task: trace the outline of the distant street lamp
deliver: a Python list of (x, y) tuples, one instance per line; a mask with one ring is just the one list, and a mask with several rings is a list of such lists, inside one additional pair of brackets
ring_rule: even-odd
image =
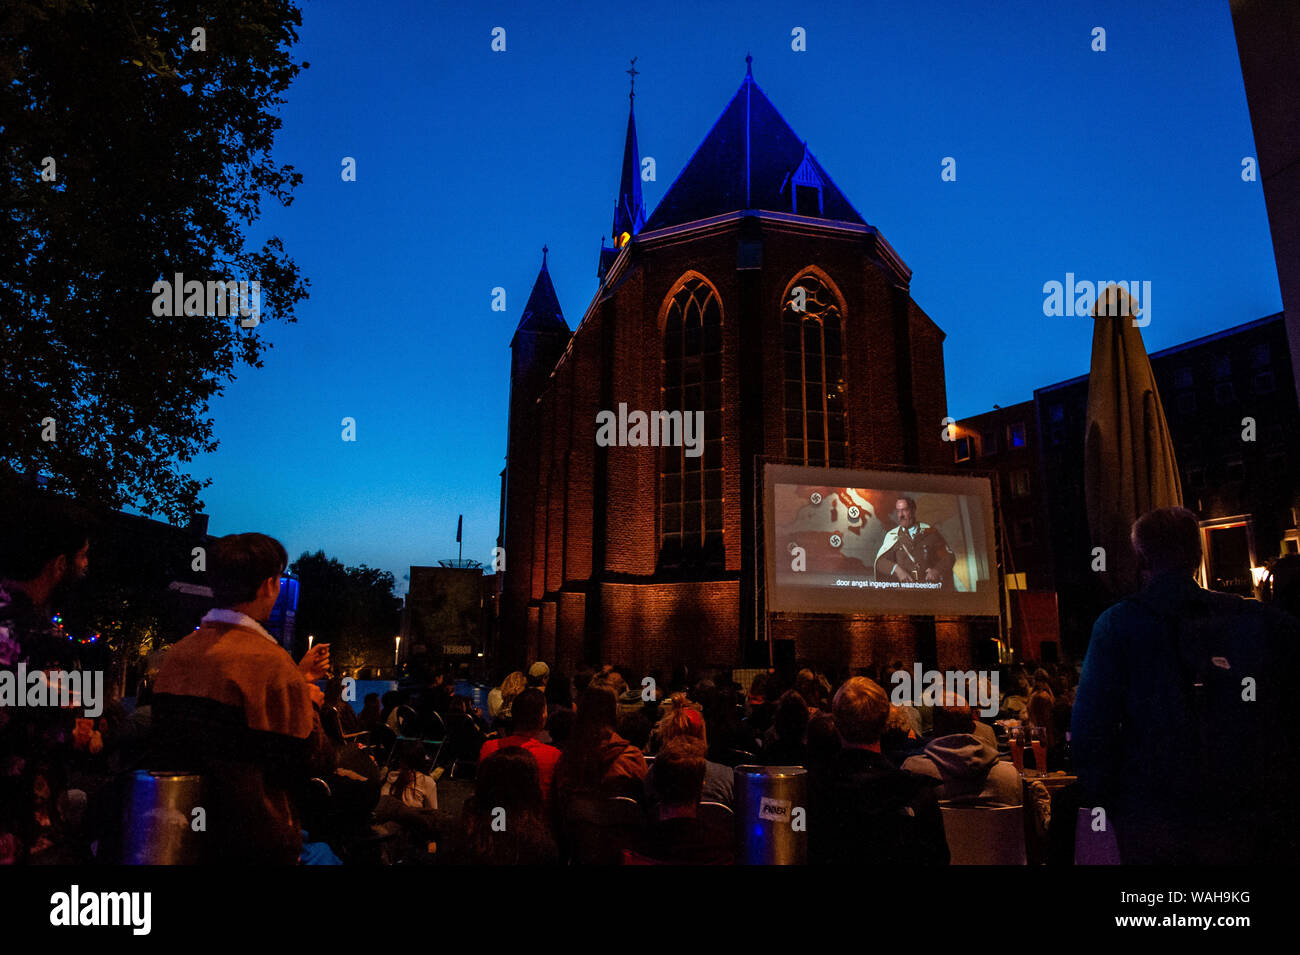
[(309, 634), (308, 639), (308, 648), (310, 651), (314, 639), (314, 635)]
[(395, 637), (395, 667), (399, 666), (400, 643), (401, 639), (400, 635)]

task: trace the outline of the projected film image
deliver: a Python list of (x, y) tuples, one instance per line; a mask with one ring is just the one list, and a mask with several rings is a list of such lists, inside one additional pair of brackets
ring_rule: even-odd
[(855, 472), (771, 467), (767, 485), (770, 606), (775, 610), (889, 613), (997, 613), (996, 571), (992, 553), (991, 494), (985, 479), (885, 472)]

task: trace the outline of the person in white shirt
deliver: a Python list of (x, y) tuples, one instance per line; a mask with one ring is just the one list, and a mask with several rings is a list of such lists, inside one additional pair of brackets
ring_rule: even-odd
[(394, 797), (410, 808), (421, 810), (438, 809), (436, 783), (432, 776), (422, 771), (425, 761), (425, 756), (421, 743), (408, 741), (399, 748), (398, 767), (390, 771), (382, 788), (381, 795)]

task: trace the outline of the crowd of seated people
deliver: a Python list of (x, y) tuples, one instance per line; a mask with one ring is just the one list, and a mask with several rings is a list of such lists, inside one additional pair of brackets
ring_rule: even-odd
[[(346, 862), (549, 864), (576, 860), (572, 819), (594, 800), (620, 799), (638, 819), (604, 862), (729, 865), (735, 858), (733, 768), (740, 763), (805, 767), (809, 774), (809, 862), (848, 863), (867, 857), (909, 864), (947, 863), (940, 805), (993, 807), (1026, 805), (1034, 830), (1043, 836), (1051, 818), (1051, 802), (1040, 782), (1020, 779), (991, 725), (959, 696), (946, 695), (937, 707), (891, 703), (887, 667), (832, 683), (827, 675), (806, 670), (789, 679), (775, 672), (757, 675), (746, 692), (723, 672), (701, 680), (681, 673), (639, 689), (613, 667), (581, 668), (571, 679), (540, 664), (509, 675), (492, 725), (467, 696), (457, 696), (450, 678), (436, 677), (419, 686), (366, 697), (359, 713), (340, 697), (338, 681), (326, 683), (320, 725), (337, 754), (328, 777), (336, 819), (327, 825), (313, 812), (305, 813), (305, 843), (329, 840), (334, 856)], [(1002, 668), (999, 717), (1047, 730), (1049, 769), (1067, 769), (1070, 706), (1078, 671), (1073, 667), (1031, 663)], [(438, 779), (458, 761), (469, 767), (465, 780), (474, 795), (445, 807)], [(425, 734), (443, 744), (436, 764)]]
[[(944, 864), (948, 856), (938, 806), (1018, 806), (1025, 798), (1034, 830), (1043, 835), (1051, 818), (1051, 801), (1040, 783), (1020, 779), (991, 724), (961, 698), (948, 695), (936, 707), (890, 702), (890, 666), (834, 681), (815, 671), (758, 674), (746, 692), (724, 672), (699, 678), (684, 671), (637, 686), (614, 667), (581, 668), (570, 678), (537, 663), (504, 679), (495, 719), (479, 712), (468, 697), (456, 695), (450, 675), (434, 675), (418, 686), (366, 696), (359, 714), (341, 696), (338, 680), (326, 682), (320, 717), (324, 733), (337, 753), (327, 782), (337, 817), (331, 825), (306, 812), (304, 840), (329, 839), (334, 856), (348, 862), (549, 864), (576, 860), (571, 818), (596, 800), (620, 799), (638, 819), (606, 862), (728, 865), (735, 859), (733, 768), (740, 763), (805, 767), (809, 773), (810, 863), (848, 863), (864, 857), (916, 864)], [(1068, 769), (1068, 731), (1076, 668), (1031, 662), (1001, 669), (999, 716), (1047, 731), (1049, 769)], [(438, 778), (459, 762), (474, 795), (443, 807)], [(442, 743), (436, 765), (428, 740)]]
[[(733, 768), (739, 764), (806, 767), (810, 775), (809, 809), (823, 838), (809, 837), (810, 862), (850, 862), (857, 850), (916, 864), (946, 862), (941, 822), (934, 810), (937, 805), (1020, 805), (1022, 783), (990, 727), (962, 699), (947, 699), (934, 708), (889, 703), (886, 667), (878, 683), (861, 676), (832, 683), (826, 674), (803, 670), (790, 679), (773, 672), (756, 675), (746, 692), (724, 672), (700, 678), (682, 671), (639, 688), (614, 667), (580, 668), (571, 679), (541, 663), (508, 675), (499, 691), (500, 705), (491, 721), (441, 673), (380, 696), (368, 693), (358, 714), (341, 696), (339, 680), (328, 681), (320, 711), (322, 730), (337, 753), (327, 783), (333, 819), (309, 809), (304, 818), (305, 840), (329, 840), (334, 858), (355, 862), (547, 864), (575, 860), (571, 819), (594, 799), (620, 798), (642, 819), (605, 860), (626, 863), (729, 864), (735, 860)], [(1074, 669), (1031, 664), (1003, 671), (1003, 715), (1049, 728), (1050, 760), (1062, 761)], [(445, 806), (438, 780), (459, 764), (471, 798)], [(1045, 791), (1028, 783), (1035, 828), (1043, 832), (1051, 815)]]
[[(1294, 859), (1300, 822), (1291, 797), (1299, 776), (1283, 681), (1296, 668), (1300, 629), (1290, 611), (1300, 600), (1286, 589), (1300, 577), (1280, 561), (1270, 606), (1203, 590), (1192, 575), (1202, 555), (1195, 514), (1166, 508), (1136, 522), (1133, 544), (1150, 571), (1144, 590), (1101, 615), (1083, 668), (1033, 661), (999, 667), (996, 715), (953, 693), (935, 700), (894, 698), (902, 663), (850, 671), (758, 674), (745, 694), (729, 672), (625, 673), (615, 666), (581, 667), (569, 678), (540, 661), (507, 675), (480, 713), (447, 671), (434, 669), (399, 689), (367, 697), (356, 715), (331, 671), (328, 646), (316, 645), (296, 664), (262, 626), (276, 602), (288, 556), (280, 542), (261, 534), (228, 535), (212, 545), (208, 564), (217, 606), (165, 653), (132, 713), (112, 698), (100, 718), (6, 708), (0, 751), (12, 768), (0, 804), (0, 861), (115, 861), (112, 827), (123, 819), (116, 785), (136, 769), (179, 770), (203, 776), (209, 823), (206, 861), (291, 864), (297, 861), (544, 863), (590, 860), (725, 864), (732, 859), (722, 833), (737, 798), (729, 769), (744, 763), (807, 769), (807, 850), (812, 863), (943, 864), (950, 859), (941, 808), (1027, 806), (1026, 818), (1072, 834), (1075, 808), (1106, 806), (1116, 810), (1119, 855), (1125, 862)], [(0, 537), (0, 609), (5, 663), (49, 667), (68, 647), (47, 637), (50, 588), (85, 566), (89, 534), (78, 518), (53, 539), (45, 526)], [(1045, 801), (1040, 781), (1019, 779), (993, 726), (1005, 723), (1044, 739), (1047, 771), (1079, 769), (1079, 790), (1096, 802), (1057, 805), (1067, 785)], [(461, 766), (475, 792), (459, 804), (450, 799)], [(1259, 682), (1258, 700), (1241, 695), (1243, 675)], [(33, 737), (43, 740), (37, 757), (17, 744)]]

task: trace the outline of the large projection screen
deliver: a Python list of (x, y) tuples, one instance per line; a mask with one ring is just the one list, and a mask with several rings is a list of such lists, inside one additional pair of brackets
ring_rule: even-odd
[(767, 610), (782, 612), (996, 616), (1000, 613), (991, 484), (988, 478), (892, 471), (858, 471), (765, 464), (764, 469)]

